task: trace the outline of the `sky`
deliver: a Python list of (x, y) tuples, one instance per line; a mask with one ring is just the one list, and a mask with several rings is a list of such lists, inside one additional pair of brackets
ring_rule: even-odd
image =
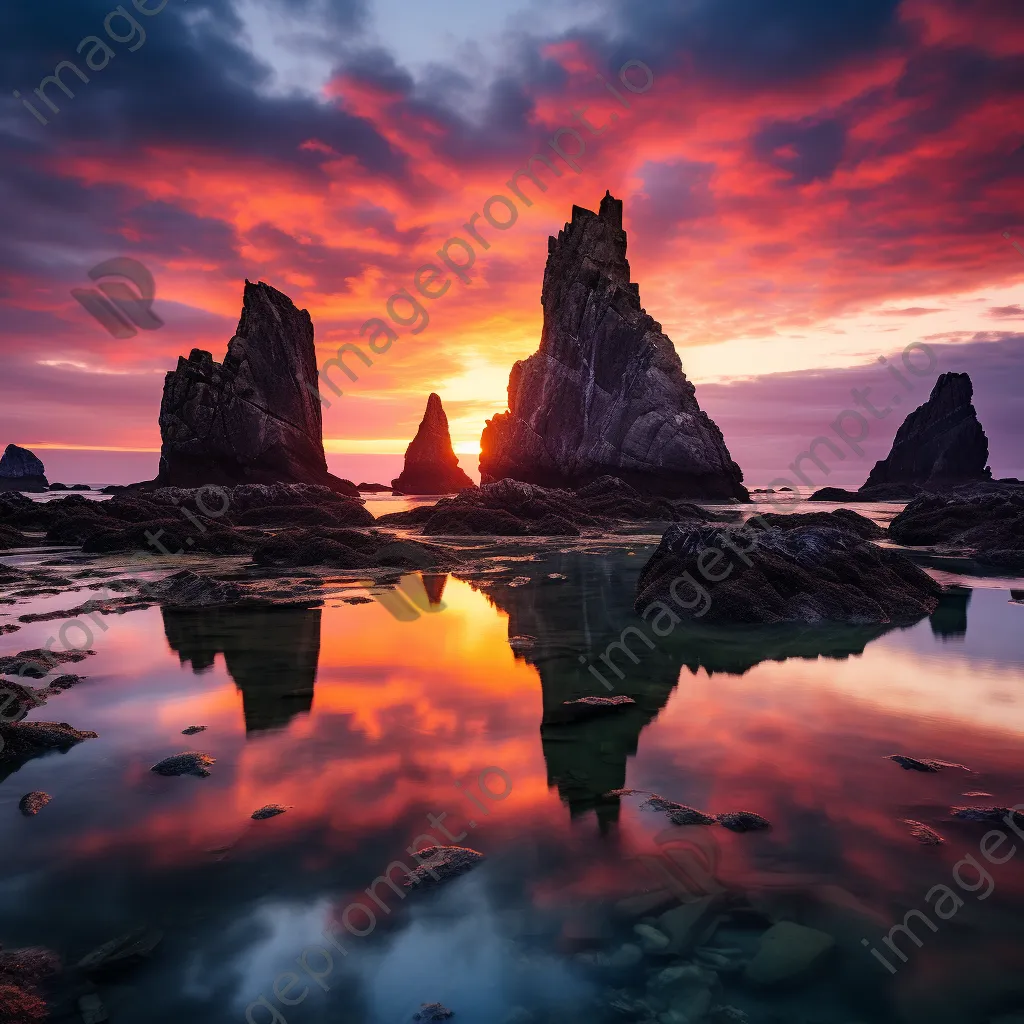
[[(441, 0), (429, 5), (396, 0), (91, 0), (54, 0), (46, 5), (8, 5), (0, 14), (0, 146), (0, 442), (27, 445), (43, 459), (52, 480), (122, 483), (155, 475), (160, 439), (157, 417), (164, 374), (195, 346), (221, 359), (236, 326), (245, 279), (267, 281), (312, 313), (320, 364), (360, 332), (464, 226), (533, 154), (544, 153), (559, 175), (540, 169), (546, 192), (524, 179), (514, 222), (502, 230), (475, 218), (488, 247), (442, 297), (422, 301), (430, 323), (395, 327), (397, 340), (352, 382), (333, 373), (344, 395), (325, 390), (324, 435), (331, 469), (360, 480), (395, 476), (431, 390), (441, 395), (463, 465), (474, 472), (483, 420), (505, 409), (509, 369), (538, 347), (546, 240), (570, 219), (573, 203), (595, 210), (606, 190), (623, 200), (629, 259), (645, 307), (672, 338), (701, 405), (715, 418), (750, 487), (778, 476), (851, 403), (850, 388), (872, 385), (887, 402), (894, 387), (878, 357), (900, 364), (905, 346), (922, 341), (935, 353), (935, 369), (971, 372), (996, 476), (1023, 476), (1020, 384), (1024, 362), (1024, 12), (1016, 0), (755, 0)], [(139, 260), (153, 275), (160, 328), (114, 338), (70, 292), (91, 286), (89, 269), (116, 256)], [(905, 413), (927, 398), (934, 377), (920, 380), (824, 482), (857, 486), (887, 449)], [(61, 61), (73, 61), (88, 81), (64, 67), (70, 99), (52, 84), (44, 90), (56, 112), (33, 92)]]

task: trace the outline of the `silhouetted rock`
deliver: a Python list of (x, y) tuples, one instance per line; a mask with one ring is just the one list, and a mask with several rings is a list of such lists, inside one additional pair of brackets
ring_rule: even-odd
[(362, 482), (357, 485), (358, 492), (378, 493), (381, 492), (391, 492), (393, 488), (389, 485), (385, 485), (377, 483), (366, 482)]
[(889, 456), (876, 463), (864, 485), (864, 489), (886, 484), (914, 483), (933, 489), (970, 481), (990, 479), (992, 473), (986, 468), (988, 459), (988, 441), (972, 403), (973, 385), (967, 373), (943, 373), (937, 380), (927, 401), (908, 415), (897, 432)]
[(287, 296), (266, 284), (245, 282), (241, 317), (222, 364), (214, 361), (211, 353), (195, 349), (166, 375), (159, 419), (162, 443), (157, 486), (287, 482), (320, 484), (355, 495), (355, 486), (328, 473), (322, 442), (322, 424), (313, 325), (307, 310), (298, 310)]
[(764, 513), (760, 518), (774, 529), (788, 530), (814, 526), (830, 528), (845, 528), (855, 533), (863, 539), (868, 540), (880, 539), (886, 536), (886, 530), (865, 516), (848, 509), (838, 509), (833, 512), (796, 513), (790, 514)]
[(942, 495), (924, 495), (911, 502), (890, 524), (889, 536), (898, 543), (912, 546), (938, 545), (942, 551), (969, 555), (982, 562), (1015, 570), (1024, 570), (1024, 487), (1001, 484), (977, 484), (970, 487), (963, 487)]
[(868, 543), (837, 517), (834, 526), (804, 526), (725, 532), (716, 526), (671, 525), (654, 554), (641, 571), (636, 588), (635, 609), (642, 614), (656, 602), (679, 618), (700, 618), (710, 623), (758, 624), (829, 621), (856, 624), (910, 624), (929, 614), (937, 605), (941, 587), (903, 554)]
[(46, 479), (44, 465), (31, 451), (13, 444), (8, 444), (0, 461), (0, 490), (31, 491), (35, 492), (48, 490), (49, 485)]
[(893, 483), (861, 488), (857, 491), (850, 491), (843, 488), (833, 487), (822, 488), (812, 493), (807, 500), (835, 503), (866, 502), (907, 502), (926, 492), (920, 485), (907, 483)]
[(510, 478), (552, 487), (578, 487), (605, 475), (617, 476), (645, 492), (675, 496), (748, 500), (740, 469), (731, 458), (719, 429), (700, 408), (670, 340), (640, 305), (639, 286), (630, 280), (621, 202), (606, 192), (598, 214), (574, 205), (571, 220), (549, 243), (542, 295), (544, 323), (538, 352), (513, 366), (508, 385), (508, 411), (491, 417), (482, 433), (480, 467), (483, 483)]
[(447, 418), (438, 395), (430, 393), (425, 412), (416, 434), (406, 451), (403, 471), (392, 483), (394, 491), (405, 494), (450, 494), (475, 485), (472, 480), (460, 467), (452, 445)]
[(0, 763), (7, 762), (19, 763), (52, 751), (66, 751), (83, 740), (97, 737), (97, 733), (89, 731), (80, 731), (65, 723), (39, 722), (5, 722), (0, 718), (0, 737), (4, 741), (0, 753)]

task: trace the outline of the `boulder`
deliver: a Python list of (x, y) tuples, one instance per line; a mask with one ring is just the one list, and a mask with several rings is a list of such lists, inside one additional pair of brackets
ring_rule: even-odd
[(13, 444), (8, 444), (0, 461), (0, 490), (29, 491), (36, 492), (45, 491), (49, 488), (43, 463), (29, 450)]
[(761, 938), (759, 949), (744, 971), (744, 979), (755, 984), (769, 986), (782, 985), (800, 980), (822, 961), (835, 945), (835, 939), (829, 934), (788, 921), (782, 921), (772, 926)]
[(475, 485), (472, 479), (460, 468), (452, 445), (447, 418), (438, 395), (432, 392), (428, 398), (425, 412), (415, 436), (406, 449), (403, 472), (391, 482), (395, 492), (406, 494), (450, 494)]
[(981, 484), (956, 489), (946, 494), (923, 495), (911, 502), (892, 521), (889, 528), (889, 536), (898, 543), (912, 546), (937, 545), (940, 549), (971, 556), (981, 562), (1024, 572), (1024, 487), (1010, 484)]
[(55, 750), (65, 752), (86, 739), (97, 738), (97, 733), (90, 731), (80, 731), (65, 723), (39, 722), (4, 722), (0, 719), (0, 739), (4, 740), (0, 752), (0, 762), (20, 763)]
[(670, 339), (641, 306), (638, 284), (630, 281), (626, 234), (622, 228), (623, 203), (606, 192), (597, 214), (574, 205), (571, 220), (550, 242), (542, 292), (543, 328), (538, 352), (513, 366), (508, 385), (508, 411), (488, 419), (481, 440), (480, 472), (483, 483), (509, 478), (551, 487), (575, 488), (610, 474), (645, 492), (680, 497), (749, 500), (740, 469), (732, 459), (718, 427), (700, 408)]
[(322, 441), (322, 422), (312, 320), (306, 310), (297, 308), (287, 296), (266, 284), (245, 282), (241, 317), (222, 364), (214, 361), (211, 353), (196, 348), (166, 375), (159, 417), (162, 443), (157, 485), (195, 486), (217, 484), (292, 482), (320, 484), (356, 495), (355, 486), (328, 473)]
[(931, 613), (937, 606), (942, 587), (900, 552), (875, 546), (851, 530), (843, 518), (836, 518), (831, 526), (798, 524), (785, 529), (774, 523), (768, 529), (727, 531), (717, 526), (671, 525), (637, 579), (634, 609), (641, 614), (655, 602), (661, 602), (679, 617), (704, 619), (706, 623), (757, 624), (788, 622), (909, 625)]
[(970, 481), (991, 479), (988, 467), (988, 440), (972, 403), (973, 385), (967, 373), (945, 373), (939, 376), (927, 401), (908, 415), (897, 432), (889, 456), (874, 465), (863, 489), (894, 484), (916, 484), (933, 489)]
[(408, 887), (431, 887), (443, 884), (461, 875), (475, 867), (484, 860), (484, 855), (470, 848), (455, 846), (433, 846), (419, 850), (416, 856), (419, 866), (408, 873), (404, 885)]

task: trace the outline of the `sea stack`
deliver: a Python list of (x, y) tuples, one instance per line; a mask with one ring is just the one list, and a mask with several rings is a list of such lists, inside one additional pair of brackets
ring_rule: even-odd
[(0, 491), (4, 490), (31, 491), (35, 492), (48, 490), (49, 485), (46, 477), (43, 463), (29, 450), (13, 444), (8, 444), (0, 461)]
[(973, 385), (968, 373), (943, 373), (937, 380), (927, 401), (908, 415), (897, 432), (889, 456), (876, 463), (861, 491), (881, 485), (916, 484), (934, 490), (958, 484), (992, 479), (988, 466), (988, 440), (972, 403)]
[(187, 359), (179, 357), (177, 369), (166, 374), (159, 418), (162, 443), (157, 485), (193, 487), (209, 484), (229, 486), (244, 483), (320, 483), (342, 493), (357, 494), (355, 486), (328, 473), (323, 444), (313, 325), (308, 311), (297, 308), (287, 296), (267, 284), (246, 281), (240, 321), (221, 364), (208, 352), (194, 348)]
[(573, 205), (571, 221), (550, 241), (542, 291), (543, 329), (538, 352), (513, 366), (508, 387), (508, 411), (488, 419), (481, 440), (480, 469), (483, 483), (509, 478), (546, 486), (577, 488), (606, 475), (620, 478), (645, 493), (677, 497), (749, 500), (740, 468), (732, 459), (718, 427), (700, 408), (672, 344), (659, 325), (641, 306), (638, 284), (632, 282), (626, 257), (627, 237), (622, 227), (623, 203), (606, 192), (598, 213)]
[(393, 490), (405, 494), (450, 494), (474, 485), (473, 481), (460, 467), (452, 445), (447, 418), (438, 395), (430, 393), (425, 412), (415, 436), (407, 448), (403, 471), (392, 483)]

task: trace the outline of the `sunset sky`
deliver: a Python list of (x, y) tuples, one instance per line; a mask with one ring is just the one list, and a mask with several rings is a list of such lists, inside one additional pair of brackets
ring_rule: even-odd
[[(321, 364), (375, 316), (464, 224), (536, 152), (562, 171), (542, 194), (526, 179), (516, 221), (506, 230), (476, 224), (491, 246), (441, 298), (424, 300), (430, 324), (419, 333), (397, 326), (398, 340), (359, 374), (324, 411), (325, 445), (333, 471), (363, 479), (391, 479), (432, 390), (443, 400), (464, 466), (473, 471), (484, 419), (505, 408), (509, 368), (538, 346), (546, 240), (569, 219), (573, 203), (595, 210), (606, 189), (624, 201), (630, 263), (645, 308), (662, 324), (751, 487), (774, 478), (851, 403), (850, 387), (873, 386), (884, 407), (896, 386), (877, 361), (921, 340), (933, 347), (938, 363), (870, 437), (826, 482), (857, 485), (943, 369), (970, 371), (996, 475), (1022, 476), (1024, 326), (1024, 9), (1018, 0), (461, 0), (164, 0), (128, 0), (111, 21), (112, 0), (54, 0), (4, 5), (0, 260), (0, 446), (14, 441), (39, 453), (52, 480), (122, 483), (155, 475), (162, 375), (195, 346), (221, 359), (238, 320), (244, 279), (267, 281), (312, 313)], [(140, 260), (154, 274), (160, 329), (116, 340), (71, 295), (96, 263), (121, 255)], [(548, 144), (563, 125), (579, 130), (586, 146), (573, 171)], [(50, 86), (56, 114), (32, 91), (66, 59), (90, 78), (63, 71), (73, 99)], [(630, 60), (649, 67), (655, 80), (644, 93), (628, 92), (618, 72)], [(48, 121), (45, 125), (21, 103), (27, 97)]]

